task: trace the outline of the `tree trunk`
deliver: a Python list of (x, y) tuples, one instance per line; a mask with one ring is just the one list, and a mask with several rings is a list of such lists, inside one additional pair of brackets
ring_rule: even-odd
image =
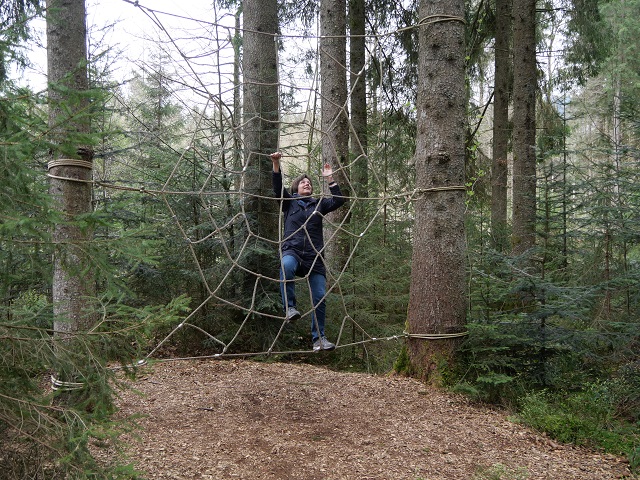
[(364, 0), (349, 0), (350, 39), (350, 55), (351, 123), (351, 150), (353, 154), (351, 173), (351, 181), (357, 197), (368, 197), (368, 156), (367, 133), (367, 114), (365, 64), (366, 53), (365, 30), (366, 17)]
[(514, 153), (513, 176), (513, 221), (512, 246), (514, 254), (522, 254), (535, 246), (536, 204), (536, 154), (535, 150), (536, 132), (535, 105), (537, 87), (536, 46), (535, 32), (536, 28), (535, 0), (513, 0), (514, 23), (513, 30), (514, 78), (513, 93), (513, 149)]
[(491, 178), (491, 231), (494, 248), (499, 251), (503, 251), (507, 246), (507, 196), (509, 124), (509, 104), (512, 81), (511, 32), (511, 0), (496, 0), (495, 68), (493, 127), (493, 152)]
[[(355, 196), (359, 199), (368, 197), (368, 165), (366, 80), (365, 66), (366, 58), (366, 17), (364, 0), (349, 0), (348, 14), (349, 18), (350, 44), (350, 91), (351, 121), (350, 138), (351, 156), (350, 160), (351, 182)], [(353, 215), (351, 219), (351, 224), (356, 231), (363, 231), (366, 221), (367, 201), (359, 200), (353, 204)], [(352, 325), (352, 342), (356, 342), (357, 332), (358, 330), (355, 321)], [(355, 264), (351, 264), (351, 273), (356, 279), (358, 275)], [(354, 298), (358, 298), (360, 293), (354, 284), (353, 293)], [(362, 355), (366, 354), (364, 347), (361, 348)]]
[[(277, 202), (267, 197), (272, 197), (272, 165), (269, 155), (278, 149), (279, 95), (277, 61), (277, 44), (276, 33), (278, 25), (277, 4), (276, 0), (245, 0), (243, 7), (244, 31), (242, 64), (244, 76), (243, 80), (244, 154), (245, 167), (243, 200), (249, 230), (245, 232), (245, 237), (249, 236), (251, 241), (245, 264), (250, 271), (273, 277), (277, 267), (277, 256), (275, 248), (272, 243), (266, 243), (263, 239), (275, 241), (277, 237), (278, 215)], [(252, 291), (255, 277), (249, 276), (246, 287)]]
[[(334, 171), (334, 178), (340, 185), (343, 195), (350, 196), (350, 190), (347, 173), (344, 167), (348, 161), (349, 121), (347, 109), (346, 18), (346, 0), (321, 0), (320, 9), (320, 32), (321, 110), (322, 152), (323, 162), (330, 164)], [(348, 257), (349, 251), (348, 239), (339, 236), (336, 241), (327, 243), (328, 266), (333, 265), (340, 269)], [(328, 215), (332, 224), (342, 224), (348, 212), (348, 208), (341, 208)], [(334, 231), (328, 225), (325, 229), (325, 235), (332, 236)], [(327, 185), (323, 187), (328, 190)]]
[(93, 299), (95, 295), (95, 282), (90, 267), (88, 245), (94, 235), (90, 229), (78, 223), (78, 217), (92, 211), (92, 170), (93, 148), (85, 142), (90, 129), (89, 102), (86, 93), (88, 88), (85, 12), (84, 0), (48, 0), (46, 16), (49, 94), (49, 125), (51, 136), (51, 160), (49, 164), (50, 190), (56, 209), (62, 214), (59, 223), (54, 227), (53, 238), (55, 245), (53, 284), (54, 329), (60, 336), (89, 329), (94, 323)]
[[(241, 28), (242, 6), (240, 6), (235, 14), (233, 45), (234, 55), (233, 84), (234, 88), (233, 93), (233, 113), (232, 117), (234, 130), (233, 135), (233, 148), (234, 148), (232, 165), (234, 170), (237, 171), (241, 169), (242, 165), (241, 155), (242, 151), (241, 143), (240, 126), (242, 118), (241, 97), (240, 93), (241, 85), (241, 77), (240, 73), (241, 67), (241, 60), (242, 32)], [(237, 175), (235, 178), (234, 187), (237, 191), (240, 187), (240, 182)]]
[[(416, 215), (413, 236), (412, 270), (408, 316), (409, 333), (413, 335), (454, 334), (464, 330), (466, 312), (464, 211), (465, 207), (465, 123), (466, 122), (464, 0), (421, 0), (419, 18), (426, 20), (419, 32), (419, 48), (416, 159), (416, 187), (420, 193), (415, 204)], [(458, 342), (456, 338), (430, 341), (411, 336), (408, 342), (410, 372), (433, 383), (439, 383), (445, 367), (453, 362), (453, 354)], [(435, 191), (424, 191), (432, 188), (443, 189)]]

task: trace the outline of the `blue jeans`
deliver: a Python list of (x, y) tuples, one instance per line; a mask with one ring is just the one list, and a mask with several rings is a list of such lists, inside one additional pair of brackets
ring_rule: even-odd
[[(310, 272), (308, 278), (308, 283), (314, 307), (311, 318), (311, 327), (312, 341), (316, 341), (320, 337), (324, 336), (326, 306), (324, 298), (326, 291), (326, 279), (324, 275), (319, 273)], [(295, 257), (290, 255), (283, 255), (281, 264), (280, 279), (285, 281), (280, 282), (281, 295), (285, 312), (288, 307), (296, 307), (296, 299), (294, 278), (299, 267), (299, 263)]]

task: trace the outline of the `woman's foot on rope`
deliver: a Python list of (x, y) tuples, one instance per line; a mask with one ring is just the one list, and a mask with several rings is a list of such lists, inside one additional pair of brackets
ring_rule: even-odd
[(299, 319), (301, 316), (300, 312), (294, 307), (288, 307), (287, 309), (286, 316), (286, 320), (288, 323), (292, 323)]
[(335, 349), (336, 345), (327, 340), (326, 336), (322, 336), (314, 342), (313, 347), (313, 351), (316, 352), (323, 350), (325, 350), (330, 351)]

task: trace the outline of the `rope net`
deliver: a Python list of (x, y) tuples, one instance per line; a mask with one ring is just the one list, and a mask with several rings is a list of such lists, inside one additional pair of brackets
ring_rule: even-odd
[[(278, 201), (270, 190), (271, 177), (258, 180), (270, 187), (260, 192), (245, 190), (250, 170), (245, 163), (239, 94), (242, 90), (236, 46), (240, 31), (234, 13), (212, 11), (208, 22), (162, 12), (125, 0), (127, 7), (140, 9), (157, 32), (156, 49), (146, 61), (138, 62), (139, 73), (113, 99), (127, 133), (124, 148), (111, 147), (94, 167), (97, 203), (138, 202), (143, 212), (135, 221), (151, 233), (163, 236), (158, 263), (174, 281), (168, 282), (157, 277), (158, 266), (140, 265), (135, 273), (140, 290), (152, 297), (187, 295), (192, 300), (190, 311), (177, 323), (167, 326), (146, 358), (156, 357), (187, 331), (203, 345), (197, 358), (212, 358), (305, 352), (311, 351), (310, 333), (312, 307), (307, 276), (295, 279), (302, 319), (294, 325), (287, 323), (281, 303), (279, 269), (283, 226)], [(408, 244), (413, 200), (427, 192), (415, 190), (410, 175), (389, 174), (397, 169), (393, 162), (403, 162), (405, 172), (409, 160), (391, 155), (395, 144), (412, 143), (411, 132), (390, 131), (381, 119), (372, 129), (377, 135), (367, 152), (357, 151), (340, 167), (347, 171), (357, 162), (367, 162), (368, 194), (360, 197), (347, 179), (348, 200), (338, 220), (325, 216), (325, 246), (326, 266), (327, 335), (340, 348), (405, 337), (404, 326), (410, 252)], [(320, 102), (317, 36), (296, 30), (299, 26), (282, 28), (278, 63), (281, 106), (278, 149), (283, 153), (282, 168), (286, 187), (297, 173), (306, 172), (313, 178), (314, 194), (322, 190), (322, 135), (318, 112)], [(366, 37), (370, 50), (392, 59), (396, 45), (391, 39), (399, 31)], [(277, 238), (263, 234), (265, 222), (277, 225)], [(387, 94), (380, 96), (388, 103), (399, 101)], [(387, 288), (384, 295), (375, 296), (381, 284)], [(256, 201), (266, 208), (256, 215)], [(365, 81), (363, 68), (357, 81)], [(366, 300), (358, 296), (361, 291), (367, 292)], [(126, 211), (120, 221), (127, 224)], [(343, 65), (346, 75), (354, 75)]]

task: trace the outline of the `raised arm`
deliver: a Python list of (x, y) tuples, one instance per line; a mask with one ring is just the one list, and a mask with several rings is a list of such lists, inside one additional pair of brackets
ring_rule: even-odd
[(339, 186), (333, 177), (333, 173), (331, 165), (329, 163), (325, 163), (323, 167), (322, 174), (326, 180), (331, 193), (331, 197), (325, 198), (322, 199), (320, 209), (323, 214), (328, 213), (342, 206), (345, 202), (345, 198), (343, 197)]
[[(287, 190), (283, 186), (283, 182), (281, 170), (280, 165), (280, 159), (282, 158), (282, 154), (279, 152), (275, 152), (270, 155), (273, 164), (272, 183), (275, 196), (280, 199), (285, 198), (290, 198), (291, 196)], [(288, 208), (290, 202), (284, 202), (283, 208)]]

